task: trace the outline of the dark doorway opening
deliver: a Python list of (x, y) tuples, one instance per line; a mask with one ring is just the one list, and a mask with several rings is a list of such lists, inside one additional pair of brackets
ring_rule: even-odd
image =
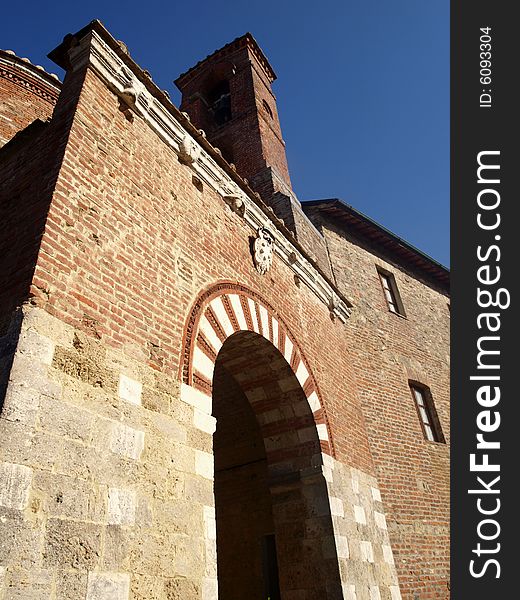
[(213, 390), (214, 415), (217, 419), (217, 429), (214, 436), (216, 518), (217, 528), (217, 573), (219, 585), (219, 597), (229, 600), (280, 600), (277, 573), (272, 505), (268, 482), (267, 460), (261, 432), (254, 413), (243, 391), (226, 369), (222, 360), (217, 360), (214, 377)]
[(215, 468), (214, 486), (217, 540), (217, 572), (219, 596), (222, 600), (282, 600), (295, 597), (324, 600), (341, 597), (339, 566), (334, 548), (334, 532), (328, 497), (327, 485), (321, 470), (321, 448), (313, 415), (302, 387), (291, 368), (277, 348), (262, 336), (248, 331), (240, 331), (226, 339), (217, 357), (213, 379), (213, 411), (217, 424), (213, 440)]

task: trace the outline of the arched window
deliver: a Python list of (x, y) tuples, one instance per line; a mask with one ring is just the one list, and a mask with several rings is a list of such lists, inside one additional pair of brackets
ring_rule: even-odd
[(211, 112), (212, 112), (217, 125), (222, 125), (230, 120), (232, 116), (231, 113), (231, 106), (229, 82), (227, 80), (223, 80), (216, 84), (212, 89), (208, 95), (208, 99)]
[(273, 119), (273, 113), (269, 105), (265, 99), (263, 101), (262, 99), (263, 106), (270, 118)]

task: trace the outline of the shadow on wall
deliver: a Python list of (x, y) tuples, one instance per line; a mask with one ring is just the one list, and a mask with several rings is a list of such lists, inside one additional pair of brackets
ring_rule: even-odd
[(37, 119), (17, 134), (0, 149), (0, 362), (0, 406), (3, 406), (8, 376), (12, 362), (22, 318), (21, 307), (27, 300), (43, 306), (48, 299), (50, 292), (33, 280), (42, 238), (55, 188), (60, 170), (85, 73), (79, 72), (67, 75), (51, 120), (45, 122)]
[(19, 308), (14, 314), (7, 330), (0, 338), (0, 414), (2, 413), (7, 387), (19, 336), (23, 317), (22, 311)]

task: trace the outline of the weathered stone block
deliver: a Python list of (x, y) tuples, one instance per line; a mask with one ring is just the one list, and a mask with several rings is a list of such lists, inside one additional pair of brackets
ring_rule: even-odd
[(69, 350), (61, 347), (57, 347), (53, 356), (52, 366), (70, 376), (80, 380), (92, 386), (102, 388), (109, 391), (116, 391), (117, 387), (117, 379), (116, 374), (105, 367), (102, 363), (104, 357), (94, 352), (91, 355), (73, 350)]
[(56, 580), (56, 600), (79, 600), (85, 598), (87, 586), (87, 572), (67, 572), (59, 571)]
[(88, 523), (81, 523), (67, 520), (55, 519), (50, 519), (47, 523), (44, 553), (44, 564), (50, 567), (57, 567), (89, 570), (98, 567), (101, 551), (101, 526)]
[(356, 586), (353, 584), (343, 584), (342, 587), (344, 598), (346, 600), (358, 600), (356, 593)]
[(391, 565), (395, 564), (394, 563), (393, 553), (390, 545), (382, 545), (382, 550), (384, 561)]
[(211, 540), (216, 540), (216, 525), (215, 508), (211, 506), (203, 506), (203, 516), (205, 527), (205, 535), (206, 539)]
[(358, 505), (354, 505), (353, 510), (354, 508), (354, 518), (356, 522), (361, 524), (365, 524), (367, 523), (365, 511), (363, 507)]
[(135, 460), (139, 459), (144, 447), (144, 439), (145, 435), (143, 431), (132, 428), (121, 423), (114, 423), (112, 427), (112, 431), (110, 444), (110, 448), (112, 452), (131, 458)]
[[(79, 479), (92, 479), (97, 480), (103, 483), (97, 476), (102, 465), (106, 467), (108, 457), (105, 456), (95, 448), (86, 445), (79, 441), (56, 437), (42, 435), (42, 439), (40, 442), (41, 451), (45, 451), (45, 444), (52, 446), (56, 444), (56, 440), (60, 440), (58, 456), (49, 458), (50, 467), (59, 474), (66, 475), (72, 474)], [(56, 461), (52, 463), (52, 458)]]
[(203, 411), (199, 410), (198, 408), (194, 408), (194, 412), (193, 421), (194, 426), (200, 430), (209, 434), (214, 434), (216, 427), (216, 420), (213, 416), (208, 414)]
[(371, 488), (372, 499), (375, 501), (381, 502), (382, 501), (380, 491), (379, 489), (372, 487)]
[(0, 506), (21, 510), (25, 509), (28, 503), (33, 473), (32, 469), (25, 466), (4, 462), (0, 464)]
[(165, 581), (163, 577), (141, 573), (133, 573), (131, 577), (131, 596), (132, 600), (167, 600), (165, 589)]
[(130, 587), (130, 576), (125, 573), (103, 572), (89, 572), (88, 577), (86, 600), (128, 600)]
[(180, 390), (180, 399), (190, 405), (211, 416), (212, 408), (212, 397), (192, 387), (182, 383)]
[(39, 407), (40, 393), (23, 385), (17, 384), (11, 382), (6, 393), (2, 413), (2, 418), (9, 421), (18, 422), (31, 426), (35, 426)]
[(23, 329), (28, 329), (36, 331), (41, 335), (63, 346), (72, 347), (74, 332), (73, 328), (51, 315), (43, 309), (29, 305), (23, 307)]
[(197, 450), (212, 454), (213, 446), (213, 439), (211, 435), (206, 432), (193, 428), (189, 428), (186, 443), (191, 447)]
[(218, 587), (217, 578), (209, 578), (204, 578), (203, 582), (202, 591), (202, 600), (218, 600)]
[(34, 569), (28, 570), (19, 569), (8, 571), (8, 573), (3, 600), (47, 600), (52, 597), (53, 581), (54, 575), (51, 571), (39, 569)]
[(381, 529), (386, 530), (387, 528), (386, 519), (384, 514), (376, 511), (374, 513), (374, 519), (377, 526)]
[(89, 444), (92, 433), (92, 426), (94, 419), (92, 413), (62, 401), (51, 398), (42, 397), (40, 404), (41, 408), (39, 417), (41, 428), (48, 433), (81, 441)]
[(208, 577), (217, 577), (217, 553), (216, 540), (206, 540), (205, 547), (205, 567), (204, 574)]
[(349, 550), (348, 541), (345, 536), (335, 536), (335, 540), (337, 553), (337, 557), (346, 559), (349, 558), (350, 554)]
[(133, 379), (125, 374), (120, 374), (119, 380), (118, 393), (120, 398), (125, 401), (135, 405), (141, 405), (142, 383)]
[(201, 559), (204, 555), (205, 551), (205, 544), (203, 538), (199, 537), (182, 535), (176, 535), (169, 538), (170, 543), (175, 547), (175, 555), (174, 572), (179, 575), (196, 580), (200, 580), (204, 571), (204, 566)]
[(41, 549), (43, 537), (43, 533), (40, 522), (25, 521), (24, 514), (20, 510), (0, 508), (0, 560), (6, 565), (11, 565), (19, 567), (23, 569), (32, 570), (41, 563)]
[(343, 517), (344, 515), (344, 509), (343, 502), (340, 498), (336, 498), (331, 496), (329, 498), (331, 510), (331, 514), (334, 516), (338, 516)]
[(136, 503), (136, 495), (135, 491), (127, 489), (109, 488), (108, 493), (108, 523), (114, 525), (131, 525), (135, 523)]
[(370, 600), (381, 600), (381, 596), (380, 591), (378, 586), (370, 586), (369, 589)]
[(131, 529), (115, 525), (108, 525), (105, 530), (104, 548), (103, 557), (102, 569), (109, 571), (128, 571), (130, 566), (130, 554), (135, 532)]
[(141, 399), (141, 403), (143, 407), (149, 410), (163, 414), (170, 414), (171, 410), (171, 404), (172, 400), (170, 395), (162, 393), (154, 389), (151, 389), (144, 387), (142, 391)]
[(18, 385), (22, 385), (48, 396), (58, 398), (61, 396), (61, 387), (57, 384), (49, 380), (48, 371), (48, 367), (42, 363), (35, 360), (30, 356), (17, 353), (13, 361), (10, 376), (10, 381)]
[(195, 502), (193, 498), (188, 499), (182, 498), (173, 499), (169, 497), (164, 498), (156, 498), (152, 499), (152, 510), (154, 517), (154, 523), (159, 529), (173, 533), (177, 533), (203, 537), (205, 534), (206, 523), (201, 516), (202, 506)]
[(90, 481), (85, 481), (72, 476), (63, 475), (44, 472), (35, 472), (33, 480), (33, 489), (45, 498), (44, 509), (48, 516), (71, 518), (76, 520), (104, 522), (106, 510), (105, 505), (105, 493), (99, 486)]
[(365, 561), (373, 563), (374, 559), (372, 543), (368, 541), (360, 541), (359, 546), (360, 544), (361, 559)]
[(195, 474), (199, 475), (207, 479), (212, 480), (214, 475), (214, 461), (213, 454), (197, 450), (195, 452)]
[(167, 534), (163, 531), (147, 534), (142, 533), (132, 540), (129, 557), (130, 571), (150, 575), (164, 576), (165, 573), (173, 573), (178, 571), (175, 568), (177, 556), (177, 536)]
[(179, 600), (183, 599), (190, 600), (200, 600), (201, 596), (201, 591), (200, 584), (198, 584), (194, 581), (185, 577), (177, 577), (165, 580), (165, 591), (167, 600)]
[(55, 344), (52, 340), (32, 329), (24, 330), (19, 339), (17, 351), (29, 357), (46, 365), (51, 365), (53, 356)]
[(0, 461), (10, 462), (16, 456), (17, 464), (31, 466), (34, 462), (34, 458), (32, 454), (33, 434), (33, 429), (21, 423), (7, 420), (0, 418), (0, 439), (3, 441), (0, 445)]

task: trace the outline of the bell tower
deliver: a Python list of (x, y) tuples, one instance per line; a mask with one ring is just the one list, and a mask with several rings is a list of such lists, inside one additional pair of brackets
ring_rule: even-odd
[(195, 126), (204, 130), (209, 141), (221, 150), (224, 158), (235, 164), (238, 173), (249, 181), (252, 188), (260, 194), (265, 203), (273, 206), (273, 198), (278, 191), (287, 196), (293, 195), (275, 98), (270, 85), (277, 77), (252, 34), (246, 33), (204, 59), (177, 79), (175, 83), (182, 93), (181, 110), (188, 113)]
[(275, 97), (271, 87), (276, 78), (276, 74), (256, 41), (250, 33), (246, 33), (205, 58), (175, 80), (175, 84), (182, 93), (181, 110), (187, 113), (195, 126), (205, 131), (208, 140), (221, 151), (224, 158), (235, 165), (238, 173), (249, 181), (250, 186), (275, 213), (295, 235), (298, 240), (309, 252), (327, 274), (331, 274), (328, 256), (323, 238), (303, 212), (301, 205), (292, 189)]

